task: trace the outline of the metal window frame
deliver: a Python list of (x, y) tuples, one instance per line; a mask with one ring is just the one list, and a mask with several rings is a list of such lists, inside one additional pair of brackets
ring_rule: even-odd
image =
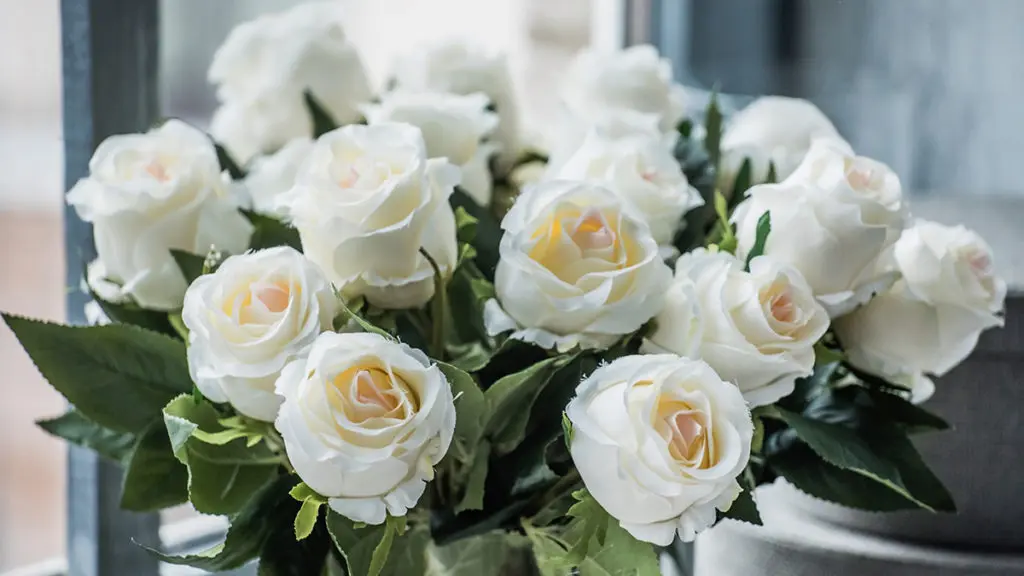
[[(146, 130), (159, 116), (157, 73), (159, 0), (62, 0), (60, 5), (62, 48), (64, 161), (66, 190), (88, 173), (88, 163), (97, 145), (109, 135)], [(118, 507), (123, 473), (120, 467), (78, 447), (69, 449), (67, 494), (68, 504), (67, 563), (69, 576), (157, 576), (160, 563), (133, 542), (159, 547), (159, 515), (124, 512)], [(86, 263), (95, 256), (91, 227), (67, 206), (64, 221), (67, 283), (77, 289)], [(84, 323), (85, 294), (73, 289), (67, 295), (67, 320), (74, 324)]]

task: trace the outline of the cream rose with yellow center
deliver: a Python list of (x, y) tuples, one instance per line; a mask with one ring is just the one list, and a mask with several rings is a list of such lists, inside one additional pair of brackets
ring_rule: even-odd
[(441, 370), (417, 350), (374, 334), (360, 333), (344, 334), (324, 333), (314, 342), (307, 359), (289, 363), (276, 384), (277, 393), (285, 399), (275, 424), (282, 436), (290, 462), (305, 483), (326, 498), (331, 509), (357, 522), (381, 524), (387, 515), (402, 516), (417, 503), (434, 474), (433, 468), (446, 454), (454, 432), (456, 414), (451, 389)]
[(565, 412), (572, 423), (571, 456), (590, 494), (637, 539), (668, 546), (676, 533), (685, 541), (692, 541), (695, 535), (715, 522), (718, 511), (727, 511), (741, 490), (735, 478), (744, 470), (750, 454), (753, 432), (751, 417), (738, 388), (723, 380), (703, 361), (667, 354), (623, 357), (597, 369), (577, 387), (577, 397), (570, 402)]
[(644, 324), (660, 307), (662, 294), (670, 281), (671, 272), (658, 256), (658, 248), (644, 220), (633, 213), (624, 201), (600, 186), (564, 181), (553, 181), (536, 186), (521, 196), (502, 222), (505, 234), (502, 238), (495, 285), (498, 298), (489, 302), (485, 311), (485, 323), (492, 334), (512, 331), (512, 337), (535, 343), (546, 348), (570, 349), (578, 345), (585, 348), (605, 347)]

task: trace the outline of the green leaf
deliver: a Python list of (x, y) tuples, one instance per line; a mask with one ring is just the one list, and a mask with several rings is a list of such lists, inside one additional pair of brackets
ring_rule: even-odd
[[(401, 527), (394, 524), (393, 519), (390, 529), (387, 524), (357, 528), (352, 521), (332, 511), (328, 511), (326, 525), (332, 541), (343, 557), (350, 575), (363, 575), (372, 573), (373, 558), (378, 548), (386, 537), (386, 533)], [(430, 533), (426, 526), (417, 526), (410, 529), (392, 533), (393, 550), (379, 567), (379, 574), (383, 576), (403, 576), (423, 575), (427, 570), (426, 550), (430, 540)]]
[(179, 268), (184, 276), (187, 283), (190, 284), (197, 278), (203, 274), (206, 257), (180, 250), (172, 249), (170, 251)]
[(485, 483), (488, 471), (490, 444), (484, 439), (474, 451), (475, 456), (472, 461), (465, 487), (461, 498), (454, 508), (456, 514), (469, 510), (482, 510), (484, 506)]
[(172, 401), (164, 410), (164, 420), (175, 456), (188, 467), (188, 479), (189, 499), (199, 512), (210, 514), (232, 514), (238, 511), (257, 490), (277, 476), (281, 459), (263, 444), (250, 447), (240, 438), (223, 445), (205, 443), (194, 435), (197, 430), (209, 434), (221, 433), (225, 428), (219, 421), (217, 411), (208, 403), (196, 403), (191, 396), (182, 395)]
[(507, 453), (516, 447), (524, 438), (534, 402), (545, 386), (558, 369), (575, 359), (575, 356), (557, 356), (533, 365), (519, 372), (513, 373), (498, 380), (484, 393), (490, 417), (487, 427), (487, 432), (499, 454)]
[(692, 133), (693, 127), (693, 120), (687, 118), (680, 121), (677, 126), (676, 130), (680, 135), (681, 139), (685, 140), (689, 139)]
[(762, 452), (765, 436), (765, 429), (763, 420), (755, 414), (752, 418), (754, 426), (754, 435), (752, 441), (751, 449), (752, 453), (756, 454)]
[(130, 454), (135, 443), (136, 439), (134, 435), (115, 431), (103, 427), (90, 420), (73, 408), (64, 414), (56, 418), (37, 421), (37, 425), (50, 434), (63, 439), (73, 444), (86, 448), (114, 461), (124, 461)]
[(479, 342), (470, 342), (468, 343), (453, 344), (449, 343), (446, 347), (450, 363), (454, 366), (467, 372), (474, 372), (481, 369), (486, 366), (492, 356), (491, 351)]
[(295, 537), (298, 542), (308, 537), (314, 530), (319, 514), (320, 509), (325, 503), (311, 499), (306, 499), (302, 504), (294, 520), (294, 527)]
[(429, 564), (425, 574), (429, 576), (501, 576), (513, 574), (530, 574), (532, 570), (529, 543), (525, 538), (517, 534), (504, 531), (492, 531), (481, 535), (456, 541), (442, 546), (432, 545), (428, 547)]
[(752, 164), (750, 158), (745, 158), (736, 175), (729, 200), (733, 206), (737, 205), (743, 198), (745, 193), (752, 186)]
[(183, 321), (181, 313), (169, 313), (168, 318), (169, 322), (175, 332), (187, 345), (189, 336), (189, 330)]
[(378, 335), (392, 342), (397, 341), (394, 336), (365, 319), (352, 309), (348, 305), (340, 295), (336, 294), (343, 313), (348, 319), (354, 322), (365, 332)]
[(721, 149), (721, 140), (723, 129), (723, 117), (719, 108), (717, 92), (712, 93), (707, 107), (705, 117), (705, 125), (706, 133), (704, 142), (704, 146), (711, 163), (714, 166), (716, 174), (720, 165)]
[(368, 576), (379, 576), (382, 572), (391, 550), (395, 537), (405, 533), (406, 525), (406, 521), (405, 517), (395, 518), (389, 514), (386, 518), (383, 536), (378, 544), (374, 549), (371, 558), (370, 565), (368, 569)]
[(722, 514), (723, 517), (759, 526), (763, 524), (760, 516), (758, 508), (753, 497), (753, 491), (745, 486), (743, 490), (732, 504), (729, 509)]
[(222, 144), (213, 141), (221, 171), (227, 171), (231, 179), (235, 181), (244, 179), (246, 175), (245, 171), (238, 164)]
[(948, 422), (936, 415), (900, 396), (878, 389), (868, 389), (868, 393), (873, 403), (874, 407), (892, 421), (904, 427), (911, 433), (947, 430), (951, 428)]
[(756, 225), (755, 238), (754, 244), (747, 256), (746, 263), (746, 269), (749, 270), (750, 263), (755, 258), (763, 255), (765, 249), (768, 236), (771, 230), (770, 212), (765, 212), (759, 218)]
[(607, 576), (623, 574), (631, 574), (637, 576), (660, 576), (660, 568), (657, 555), (651, 544), (637, 540), (622, 528), (617, 520), (610, 516), (584, 489), (573, 495), (579, 501), (567, 513), (572, 519), (564, 535), (566, 543), (572, 546), (566, 559), (578, 566), (581, 576)]
[[(319, 524), (315, 525), (311, 535), (301, 540), (296, 539), (292, 526), (286, 520), (272, 530), (267, 540), (261, 547), (256, 576), (319, 576), (323, 574), (330, 552), (331, 542), (324, 529)], [(296, 514), (294, 503), (290, 503), (285, 507), (291, 510), (292, 515)]]
[(896, 463), (905, 485), (917, 504), (925, 503), (925, 507), (938, 511), (955, 513), (957, 509), (954, 499), (942, 482), (928, 467), (908, 437), (893, 426), (882, 425), (878, 430), (880, 437), (874, 444), (880, 450), (884, 457)]
[(476, 237), (477, 231), (477, 227), (479, 220), (468, 212), (464, 206), (459, 206), (454, 209), (457, 229), (457, 239), (460, 244), (471, 244)]
[(799, 445), (792, 449), (771, 457), (769, 463), (776, 473), (802, 492), (820, 499), (856, 509), (884, 512), (918, 509), (919, 505), (883, 485), (861, 474), (834, 466), (826, 462), (805, 446)]
[(118, 432), (141, 433), (157, 418), (164, 405), (178, 394), (187, 393), (192, 385), (188, 370), (184, 344), (179, 340), (133, 326), (117, 325), (83, 327), (58, 325), (3, 313), (4, 319), (47, 381), (71, 403), (82, 415), (103, 427)]
[(454, 192), (449, 198), (449, 203), (456, 212), (460, 207), (468, 214), (476, 219), (475, 233), (471, 243), (477, 252), (474, 261), (486, 279), (493, 281), (496, 268), (499, 258), (499, 246), (502, 235), (502, 231), (497, 220), (486, 207), (480, 206), (463, 190), (457, 187)]
[(488, 419), (488, 405), (485, 395), (471, 375), (449, 364), (438, 362), (437, 365), (444, 374), (450, 385), (454, 396), (457, 415), (455, 431), (455, 436), (463, 441), (467, 447), (475, 447), (480, 441), (484, 433), (484, 426)]
[(778, 178), (777, 169), (774, 161), (769, 161), (769, 167), (766, 179), (766, 183), (773, 184), (778, 182)]
[(309, 90), (305, 90), (303, 95), (306, 108), (310, 116), (313, 132), (311, 136), (314, 140), (339, 127), (336, 121), (316, 97)]
[(246, 210), (240, 211), (250, 222), (254, 228), (250, 241), (250, 249), (257, 250), (280, 246), (288, 246), (302, 253), (301, 239), (297, 230), (275, 217)]
[(574, 432), (571, 420), (570, 420), (567, 415), (563, 410), (562, 417), (562, 426), (565, 445), (567, 449), (571, 450)]
[(294, 513), (288, 493), (294, 483), (294, 478), (283, 475), (261, 488), (247, 501), (242, 509), (233, 517), (224, 542), (198, 554), (185, 556), (169, 556), (152, 549), (146, 549), (166, 563), (177, 565), (185, 565), (207, 571), (218, 572), (239, 568), (258, 556), (271, 534), (287, 524)]
[(109, 319), (114, 323), (131, 325), (169, 336), (178, 336), (165, 313), (166, 312), (143, 309), (133, 302), (112, 303), (104, 300), (90, 290), (90, 295)]
[(300, 484), (295, 485), (289, 493), (290, 496), (297, 501), (302, 502), (308, 501), (310, 500), (322, 503), (327, 503), (327, 498), (321, 495), (303, 482), (298, 483)]
[(149, 428), (140, 435), (125, 463), (126, 468), (120, 503), (122, 509), (134, 511), (156, 511), (184, 503), (188, 498), (188, 474), (186, 468), (174, 457), (166, 430), (160, 421), (156, 420)]
[(193, 430), (192, 436), (198, 440), (205, 443), (220, 446), (241, 438), (246, 438), (250, 435), (244, 430), (235, 428), (230, 428), (212, 433), (208, 433), (198, 429)]
[(587, 556), (592, 544), (601, 545), (604, 539), (607, 527), (607, 513), (584, 488), (571, 494), (577, 502), (568, 510), (567, 515), (571, 520), (566, 529), (564, 537), (570, 546), (568, 558), (575, 565), (581, 564)]
[(568, 545), (560, 539), (548, 529), (538, 528), (532, 525), (527, 519), (523, 519), (522, 524), (523, 529), (531, 544), (535, 560), (541, 576), (565, 576), (572, 573), (573, 565), (567, 558)]
[(579, 566), (580, 576), (616, 576), (627, 574), (634, 576), (660, 576), (661, 572), (657, 553), (651, 544), (637, 540), (622, 528), (617, 521), (609, 516), (605, 539), (595, 554), (588, 556)]
[[(930, 510), (948, 510), (952, 505), (952, 500), (948, 493), (927, 469), (905, 435), (897, 431), (870, 443), (851, 429), (841, 425), (811, 419), (779, 408), (779, 415), (807, 445), (825, 461), (837, 467), (864, 475), (888, 487), (902, 496), (915, 502), (921, 507)], [(911, 484), (921, 489), (914, 494), (901, 473), (901, 468), (916, 475)], [(916, 459), (921, 465), (908, 464), (907, 459)]]

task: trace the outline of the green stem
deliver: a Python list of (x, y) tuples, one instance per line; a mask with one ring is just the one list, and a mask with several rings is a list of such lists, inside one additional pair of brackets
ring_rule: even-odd
[(443, 361), (444, 357), (446, 336), (446, 328), (445, 323), (448, 311), (447, 293), (445, 283), (439, 267), (431, 255), (424, 249), (420, 247), (420, 252), (428, 261), (434, 272), (434, 280), (435, 292), (431, 304), (432, 327), (431, 350), (435, 359)]

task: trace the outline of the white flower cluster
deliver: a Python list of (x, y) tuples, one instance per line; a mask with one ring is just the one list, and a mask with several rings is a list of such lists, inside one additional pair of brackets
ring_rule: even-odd
[[(773, 163), (782, 182), (754, 185), (735, 212), (737, 254), (711, 248), (684, 253), (671, 268), (665, 260), (687, 212), (705, 203), (671, 153), (674, 128), (686, 112), (683, 91), (652, 47), (636, 47), (613, 54), (584, 53), (571, 65), (562, 94), (567, 112), (555, 157), (538, 183), (525, 188), (503, 219), (494, 298), (485, 304), (486, 330), (559, 351), (607, 348), (654, 320), (638, 354), (601, 366), (583, 381), (566, 412), (573, 425), (572, 456), (591, 495), (635, 537), (667, 546), (675, 533), (689, 541), (732, 504), (751, 451), (753, 427), (749, 408), (779, 401), (814, 367), (814, 346), (831, 327), (854, 365), (897, 381), (926, 387), (927, 374), (941, 375), (966, 357), (984, 329), (997, 325), (1007, 286), (995, 275), (990, 248), (974, 232), (911, 219), (898, 177), (882, 163), (855, 155), (826, 117), (809, 102), (763, 98), (732, 118), (721, 141), (726, 172), (751, 157), (755, 181), (764, 181)], [(452, 391), (440, 368), (417, 349), (370, 334), (340, 334), (332, 331), (343, 300), (362, 298), (379, 309), (419, 309), (434, 297), (434, 264), (446, 279), (454, 273), (458, 256), (455, 215), (448, 200), (460, 184), (483, 206), (491, 201), (491, 160), (499, 164), (518, 152), (518, 112), (505, 59), (451, 44), (419, 51), (396, 67), (396, 87), (374, 101), (361, 61), (342, 30), (335, 6), (315, 3), (243, 24), (226, 40), (209, 71), (222, 103), (213, 122), (213, 135), (250, 168), (244, 184), (257, 211), (281, 216), (298, 230), (304, 253), (285, 247), (245, 253), (252, 227), (229, 201), (214, 147), (203, 133), (174, 120), (146, 134), (112, 137), (99, 146), (85, 177), (67, 199), (94, 226), (99, 258), (90, 268), (90, 287), (104, 300), (133, 302), (145, 308), (182, 311), (192, 377), (203, 395), (258, 420), (275, 422), (296, 472), (338, 512), (358, 521), (377, 524), (414, 506), (451, 442), (457, 416)], [(212, 246), (233, 256), (187, 287), (170, 249), (204, 254)], [(310, 92), (342, 127), (312, 140), (305, 93)], [(756, 248), (758, 223), (766, 212), (772, 228), (765, 244)]]

